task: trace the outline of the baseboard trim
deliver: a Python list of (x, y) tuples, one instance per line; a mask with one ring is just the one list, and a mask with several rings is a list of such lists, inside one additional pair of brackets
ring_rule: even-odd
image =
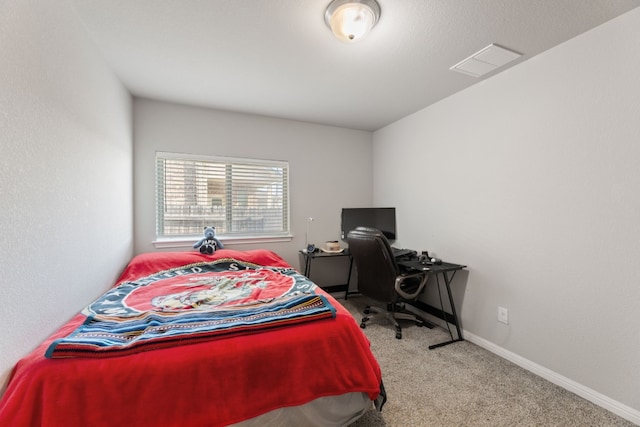
[(507, 350), (487, 340), (465, 330), (463, 333), (465, 339), (541, 377), (607, 410), (637, 425), (640, 425), (640, 411), (634, 409), (559, 374), (533, 362)]

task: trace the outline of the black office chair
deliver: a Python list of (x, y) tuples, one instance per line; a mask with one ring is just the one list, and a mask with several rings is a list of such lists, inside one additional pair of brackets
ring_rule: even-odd
[(347, 240), (351, 254), (356, 266), (358, 278), (358, 291), (373, 300), (386, 305), (386, 309), (367, 304), (360, 326), (364, 329), (371, 313), (384, 314), (395, 327), (397, 340), (402, 338), (402, 331), (398, 320), (410, 320), (416, 322), (419, 327), (428, 324), (425, 320), (404, 308), (404, 302), (416, 299), (423, 290), (428, 280), (428, 272), (420, 272), (411, 274), (401, 272), (397, 264), (388, 240), (380, 230), (366, 227), (358, 227), (348, 233)]

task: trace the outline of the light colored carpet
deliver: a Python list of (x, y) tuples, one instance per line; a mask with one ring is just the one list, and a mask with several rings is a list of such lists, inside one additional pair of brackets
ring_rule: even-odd
[[(440, 328), (430, 329), (402, 321), (403, 337), (400, 341), (395, 338), (395, 330), (383, 317), (370, 320), (364, 332), (371, 342), (372, 351), (380, 363), (388, 399), (381, 413), (371, 410), (349, 427), (492, 426), (622, 426), (629, 427), (633, 424), (542, 378), (470, 342), (459, 342), (431, 351), (427, 346), (449, 340), (448, 332)], [(360, 296), (350, 296), (348, 300), (340, 299), (341, 303), (351, 312), (359, 323), (366, 300)]]

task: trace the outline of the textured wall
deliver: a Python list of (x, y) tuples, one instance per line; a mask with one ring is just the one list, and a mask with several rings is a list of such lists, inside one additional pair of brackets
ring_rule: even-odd
[[(640, 9), (635, 10), (402, 120), (374, 134), (374, 202), (399, 206), (402, 245), (435, 251), (440, 257), (469, 265), (468, 273), (455, 284), (465, 330), (639, 412), (640, 357), (640, 314), (640, 274), (636, 263), (640, 256), (640, 174), (637, 163), (640, 156), (640, 53), (637, 43), (640, 38)], [(390, 160), (407, 171), (403, 179), (417, 185), (403, 190), (396, 174), (385, 169)], [(509, 308), (509, 326), (497, 322), (498, 306)]]
[(0, 205), (0, 291), (3, 303), (0, 312), (0, 384), (4, 384), (9, 371), (16, 362), (80, 309), (112, 284), (132, 252), (132, 189), (131, 98), (106, 66), (66, 2), (10, 0), (2, 2), (0, 18), (0, 46), (2, 50), (0, 65), (0, 195), (2, 201)]
[[(135, 249), (137, 253), (155, 249), (151, 243), (155, 238), (155, 152), (160, 151), (289, 161), (292, 242), (264, 244), (240, 244), (230, 245), (223, 241), (229, 248), (243, 250), (264, 246), (279, 253), (293, 265), (299, 267), (298, 250), (304, 247), (307, 217), (315, 218), (310, 227), (311, 238), (316, 244), (339, 239), (341, 207), (369, 206), (372, 199), (372, 154), (370, 132), (250, 115), (233, 113), (135, 98), (134, 102), (135, 174)], [(338, 280), (344, 281), (345, 271)], [(173, 250), (191, 250), (187, 247)]]

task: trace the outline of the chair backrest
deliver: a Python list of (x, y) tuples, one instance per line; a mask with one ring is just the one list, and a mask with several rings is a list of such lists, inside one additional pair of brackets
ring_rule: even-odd
[(349, 249), (357, 269), (358, 281), (358, 291), (364, 295), (379, 301), (390, 303), (396, 301), (395, 280), (400, 272), (388, 240), (380, 230), (366, 227), (359, 227), (348, 233), (347, 238)]

